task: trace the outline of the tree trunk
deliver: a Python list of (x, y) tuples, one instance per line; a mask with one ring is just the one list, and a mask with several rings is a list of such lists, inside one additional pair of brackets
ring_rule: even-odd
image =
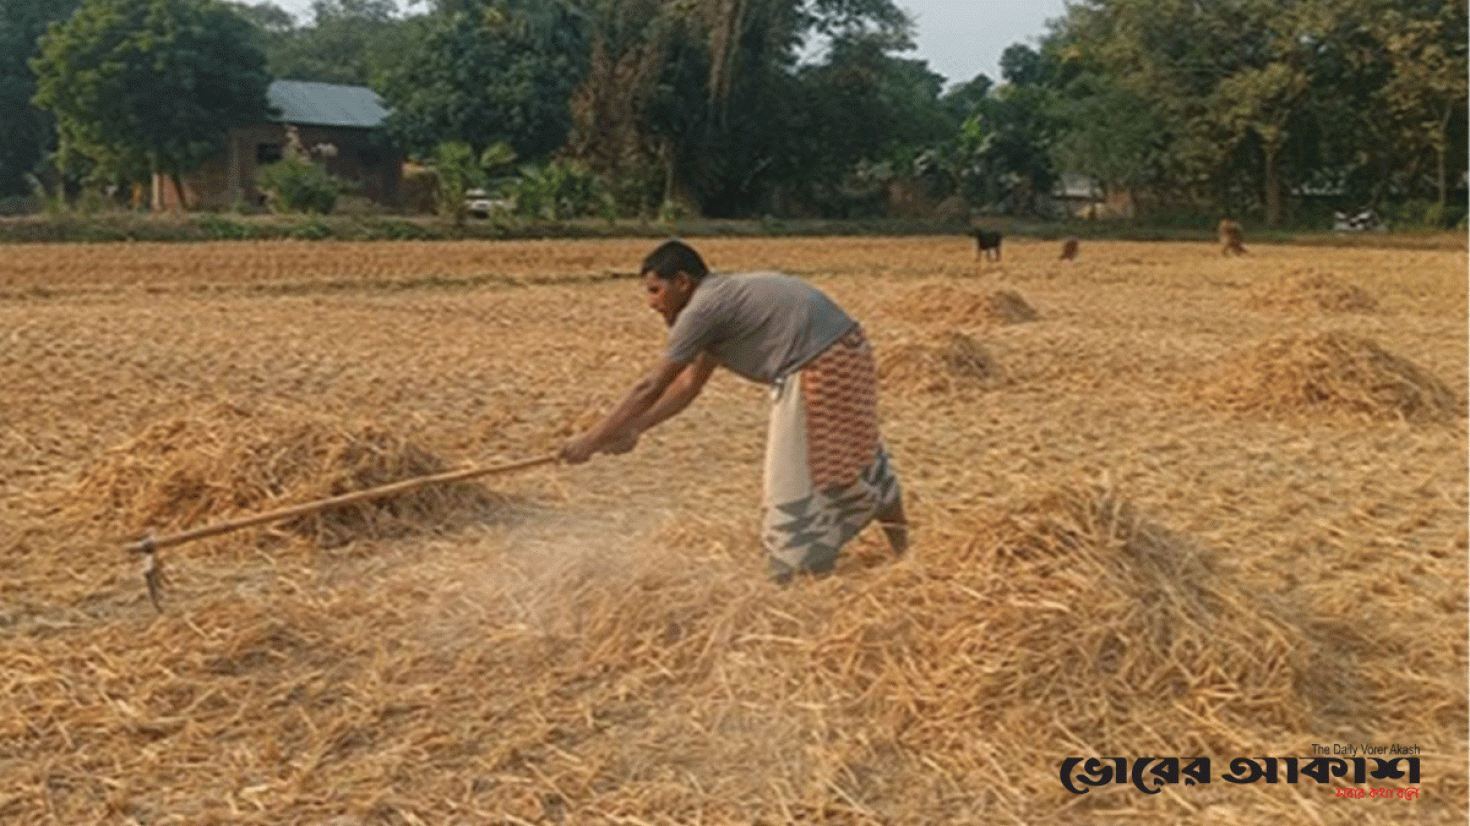
[(1437, 160), (1437, 168), (1439, 203), (1442, 215), (1448, 203), (1447, 177), (1446, 151), (1442, 146), (1436, 150)]
[(674, 201), (676, 193), (676, 183), (675, 152), (672, 139), (666, 139), (663, 144), (661, 153), (664, 166), (665, 176), (663, 196), (660, 208), (664, 205)]
[(1452, 109), (1447, 107), (1444, 116), (1440, 121), (1435, 143), (1439, 203), (1442, 216), (1448, 205), (1447, 149), (1449, 142), (1449, 122), (1452, 115)]
[(1268, 144), (1264, 148), (1264, 181), (1265, 217), (1267, 225), (1273, 227), (1279, 224), (1281, 217), (1281, 202), (1280, 183), (1277, 162), (1279, 147)]
[[(165, 171), (156, 169), (150, 176), (152, 189), (152, 211), (156, 213), (166, 211), (174, 212), (181, 211), (187, 211), (186, 194), (180, 174), (176, 170)], [(171, 187), (173, 198), (169, 197)]]
[(174, 185), (177, 197), (178, 211), (183, 212), (188, 212), (187, 194), (180, 173), (176, 170), (171, 170), (169, 174), (169, 178)]

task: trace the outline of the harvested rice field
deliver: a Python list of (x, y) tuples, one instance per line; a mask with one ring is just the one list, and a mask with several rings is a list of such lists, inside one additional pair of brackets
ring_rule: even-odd
[[(863, 322), (878, 351), (883, 428), (914, 521), (913, 549), (897, 560), (871, 526), (846, 549), (833, 576), (777, 587), (765, 579), (758, 518), (767, 392), (718, 372), (700, 399), (625, 455), (488, 475), (212, 536), (157, 551), (166, 577), (156, 611), (128, 543), (427, 474), (542, 457), (607, 410), (658, 354), (665, 331), (631, 276), (650, 241), (26, 245), (0, 248), (0, 799), (4, 824), (416, 826), (420, 824), (1317, 824), (1464, 823), (1467, 802), (1467, 262), (1465, 252), (1249, 246), (1250, 255), (1224, 259), (1214, 244), (1084, 242), (1076, 262), (1058, 262), (1055, 243), (1009, 238), (1003, 263), (976, 262), (968, 237), (691, 240), (716, 270), (779, 268), (817, 283)], [(1352, 758), (1402, 758), (1403, 776), (1354, 778)], [(1277, 782), (1243, 782), (1235, 758), (1276, 759)]]

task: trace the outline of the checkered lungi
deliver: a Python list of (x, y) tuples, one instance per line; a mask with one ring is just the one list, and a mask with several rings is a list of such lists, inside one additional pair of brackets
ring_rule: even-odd
[(798, 370), (778, 381), (773, 392), (765, 466), (764, 543), (773, 576), (782, 580), (797, 572), (819, 572), (831, 569), (842, 546), (900, 496), (900, 487), (880, 438), (877, 413), (877, 379), (872, 349), (859, 327), (854, 329)]

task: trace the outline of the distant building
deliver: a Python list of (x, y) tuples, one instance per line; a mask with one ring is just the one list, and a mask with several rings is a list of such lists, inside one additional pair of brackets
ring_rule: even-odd
[[(388, 113), (374, 91), (366, 87), (312, 82), (277, 80), (270, 85), (267, 98), (280, 113), (274, 121), (228, 130), (224, 151), (204, 162), (197, 170), (182, 177), (190, 208), (205, 209), (262, 204), (265, 198), (255, 185), (257, 171), (265, 165), (281, 159), (287, 142), (287, 125), (295, 126), (302, 145), (308, 149), (326, 144), (335, 150), (316, 156), (331, 173), (359, 186), (361, 194), (375, 203), (395, 208), (401, 204), (403, 153), (386, 142), (378, 128)], [(154, 175), (152, 200), (155, 210), (180, 207), (179, 194), (167, 175)]]
[(1132, 194), (1125, 188), (1120, 186), (1107, 186), (1090, 177), (1064, 172), (1059, 178), (1053, 197), (1060, 202), (1068, 217), (1089, 219), (1110, 218), (1133, 218), (1135, 210)]

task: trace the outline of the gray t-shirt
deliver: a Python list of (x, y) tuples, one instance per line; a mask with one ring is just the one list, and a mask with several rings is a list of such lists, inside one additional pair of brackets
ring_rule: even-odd
[(857, 323), (822, 292), (799, 279), (772, 271), (734, 274), (706, 274), (671, 327), (666, 357), (678, 363), (691, 363), (700, 351), (708, 351), (716, 361), (739, 375), (761, 383), (771, 383), (804, 365), (853, 328)]

